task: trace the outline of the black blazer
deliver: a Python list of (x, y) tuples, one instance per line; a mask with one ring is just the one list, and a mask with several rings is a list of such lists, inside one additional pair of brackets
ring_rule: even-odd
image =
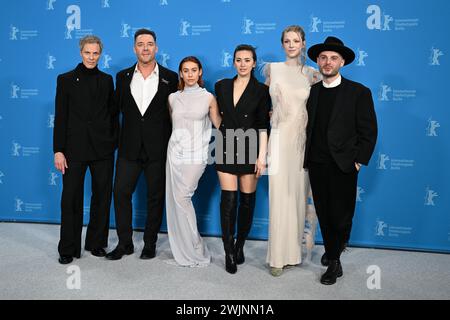
[[(342, 171), (347, 173), (354, 170), (354, 163), (368, 164), (374, 150), (377, 138), (377, 122), (371, 90), (359, 83), (343, 78), (336, 97), (336, 101), (332, 112), (328, 126), (328, 146), (332, 157)], [(318, 82), (311, 87), (310, 95), (307, 104), (308, 117), (307, 134), (304, 167), (308, 167), (309, 154), (317, 109), (320, 86), (323, 86), (322, 82)]]
[(53, 141), (53, 152), (63, 152), (68, 160), (82, 161), (100, 159), (112, 156), (116, 146), (116, 131), (118, 124), (118, 112), (114, 105), (114, 85), (111, 75), (98, 71), (98, 88), (94, 96), (91, 96), (89, 88), (85, 80), (87, 76), (82, 72), (82, 65), (80, 64), (73, 70), (58, 76), (55, 103), (55, 115)]
[[(267, 130), (269, 127), (269, 122), (270, 98), (268, 86), (259, 82), (256, 78), (252, 77), (246, 87), (235, 108), (233, 98), (233, 84), (236, 77), (230, 79), (225, 79), (218, 81), (215, 85), (215, 91), (220, 112), (222, 117), (222, 121), (219, 129), (222, 134), (222, 139), (221, 143), (216, 143), (216, 169), (220, 171), (236, 174), (244, 174), (253, 173), (256, 159), (251, 159), (252, 154), (258, 156), (259, 130)], [(245, 132), (250, 129), (254, 129), (256, 134), (256, 145), (250, 145), (247, 140), (244, 147), (245, 157), (245, 163), (238, 163), (238, 152), (240, 148), (236, 145), (243, 141), (237, 141), (237, 135), (233, 141), (227, 143), (233, 143), (235, 155), (232, 163), (227, 162), (226, 147), (227, 146), (226, 133), (226, 129), (241, 129)]]
[(139, 156), (142, 144), (150, 160), (160, 160), (166, 158), (168, 141), (172, 130), (169, 111), (167, 104), (169, 94), (177, 91), (178, 77), (176, 73), (159, 65), (159, 81), (157, 93), (156, 93), (144, 115), (142, 116), (131, 92), (130, 85), (136, 65), (118, 72), (116, 76), (116, 84), (115, 101), (122, 114), (122, 121), (120, 130), (119, 147), (118, 153), (120, 157), (130, 160), (136, 160)]

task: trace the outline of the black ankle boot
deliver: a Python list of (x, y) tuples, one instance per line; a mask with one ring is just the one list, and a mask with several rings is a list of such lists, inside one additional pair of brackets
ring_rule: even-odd
[(227, 272), (234, 274), (237, 270), (236, 261), (236, 257), (234, 241), (234, 237), (236, 220), (237, 196), (237, 191), (222, 191), (221, 195), (220, 212), (221, 218), (222, 238), (224, 246), (225, 254), (225, 268)]
[(255, 205), (256, 193), (257, 192), (249, 193), (240, 192), (240, 196), (238, 214), (238, 225), (236, 247), (236, 260), (237, 264), (242, 264), (245, 262), (245, 258), (243, 249), (245, 241), (247, 238), (251, 228), (253, 219)]
[(342, 267), (340, 261), (338, 260), (329, 260), (329, 265), (326, 272), (321, 276), (320, 282), (325, 285), (331, 285), (335, 283), (336, 283), (336, 279), (339, 277), (342, 277), (343, 273)]

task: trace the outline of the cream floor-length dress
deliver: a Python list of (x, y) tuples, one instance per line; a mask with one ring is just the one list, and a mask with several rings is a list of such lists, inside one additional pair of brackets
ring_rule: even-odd
[[(272, 129), (270, 134), (268, 152), (269, 176), (269, 234), (267, 260), (269, 267), (282, 268), (288, 265), (296, 265), (302, 263), (302, 243), (305, 242), (306, 247), (310, 252), (314, 244), (315, 231), (317, 220), (313, 205), (308, 203), (308, 198), (311, 194), (308, 174), (303, 168), (306, 137), (306, 129), (308, 118), (306, 103), (309, 96), (311, 86), (318, 76), (317, 71), (307, 66), (290, 66), (283, 62), (271, 63), (266, 66), (266, 71), (270, 77), (269, 89), (272, 101), (273, 109), (271, 120)], [(305, 220), (307, 226), (305, 230)]]

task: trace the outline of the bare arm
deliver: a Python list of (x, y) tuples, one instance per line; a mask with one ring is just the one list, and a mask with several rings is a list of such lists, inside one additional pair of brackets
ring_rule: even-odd
[(218, 129), (220, 125), (222, 120), (219, 110), (216, 98), (212, 95), (211, 94), (212, 98), (210, 103), (209, 112), (209, 116), (211, 121), (216, 129)]
[(268, 86), (270, 86), (270, 63), (267, 63), (264, 68), (264, 69), (265, 83)]
[(266, 130), (261, 130), (259, 133), (259, 154), (255, 165), (255, 169), (256, 177), (258, 178), (262, 175), (266, 168), (266, 159), (267, 151), (268, 139), (268, 135)]

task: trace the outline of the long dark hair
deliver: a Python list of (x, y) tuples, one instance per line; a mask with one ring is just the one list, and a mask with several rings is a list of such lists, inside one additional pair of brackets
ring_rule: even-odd
[[(242, 51), (249, 51), (252, 53), (253, 59), (256, 64), (257, 60), (257, 56), (255, 47), (251, 46), (253, 45), (245, 44), (240, 44), (235, 48), (233, 56), (233, 62), (234, 62), (236, 55), (237, 52)], [(252, 68), (251, 75), (253, 78), (254, 76), (254, 68)]]
[[(181, 73), (184, 62), (192, 62), (198, 65), (199, 71), (200, 71), (203, 69), (200, 61), (197, 57), (193, 56), (188, 56), (184, 58), (180, 61), (179, 67), (178, 69), (180, 75)], [(185, 83), (182, 77), (180, 76), (179, 80), (178, 87), (179, 90), (183, 90), (185, 86)], [(197, 83), (198, 83), (200, 87), (204, 87), (204, 82), (202, 78), (202, 75), (199, 75), (199, 79)]]

